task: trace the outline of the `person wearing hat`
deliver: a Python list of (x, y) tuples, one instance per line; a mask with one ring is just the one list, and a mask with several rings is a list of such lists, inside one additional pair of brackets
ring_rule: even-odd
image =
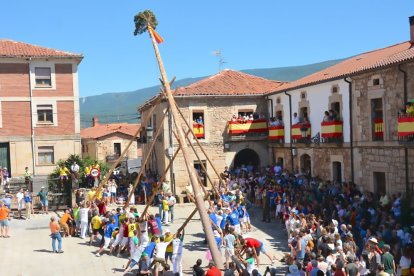
[(0, 237), (9, 238), (9, 226), (10, 214), (10, 210), (7, 208), (2, 200), (0, 200)]
[(39, 196), (41, 204), (42, 212), (44, 213), (48, 213), (48, 191), (46, 191), (44, 186), (42, 186), (40, 191), (38, 192), (37, 196)]
[(378, 269), (378, 265), (382, 264), (381, 263), (381, 255), (377, 252), (376, 248), (378, 244), (378, 242), (376, 238), (375, 237), (371, 237), (368, 242), (368, 246), (369, 250), (368, 255), (368, 267), (370, 272), (372, 273), (376, 273)]
[(289, 269), (289, 274), (288, 272), (287, 276), (298, 276), (300, 275), (298, 267), (296, 264), (291, 264), (293, 265), (290, 265), (288, 269)]

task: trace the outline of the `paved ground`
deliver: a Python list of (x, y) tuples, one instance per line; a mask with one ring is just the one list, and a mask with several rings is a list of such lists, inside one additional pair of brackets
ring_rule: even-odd
[[(11, 239), (0, 238), (0, 275), (17, 276), (44, 275), (74, 275), (78, 276), (89, 275), (121, 275), (122, 268), (126, 263), (128, 259), (105, 255), (98, 258), (94, 254), (98, 248), (86, 245), (86, 241), (78, 238), (63, 238), (63, 254), (51, 254), (51, 243), (48, 226), (50, 215), (36, 215), (30, 220), (20, 220), (12, 219), (11, 224)], [(260, 221), (261, 215), (261, 210), (254, 210), (252, 218), (255, 229), (247, 235), (257, 238), (265, 242), (267, 249), (273, 253), (277, 259), (281, 259), (283, 254), (286, 250), (286, 234), (279, 223), (264, 223)], [(207, 247), (203, 244), (204, 236), (199, 218), (197, 213), (187, 226), (184, 247), (183, 269), (185, 274), (191, 274), (191, 267), (199, 257), (204, 259)], [(194, 205), (184, 204), (175, 207), (176, 220), (169, 227), (173, 233), (184, 221), (194, 209)], [(264, 272), (265, 267), (269, 264), (269, 260), (262, 255), (260, 272)], [(284, 269), (282, 264), (276, 263), (283, 275)], [(144, 208), (140, 206), (141, 211)]]

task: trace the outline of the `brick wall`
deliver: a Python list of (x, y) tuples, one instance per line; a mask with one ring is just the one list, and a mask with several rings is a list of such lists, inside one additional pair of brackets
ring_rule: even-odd
[(75, 133), (74, 126), (74, 105), (73, 101), (67, 101), (63, 102), (57, 102), (58, 122), (58, 126), (49, 126), (35, 127), (35, 135), (72, 135)]
[(28, 64), (19, 64), (15, 63), (11, 64), (4, 63), (0, 63), (0, 97), (30, 97), (29, 84), (29, 76), (28, 74), (29, 68)]
[(33, 90), (33, 96), (47, 97), (51, 96), (55, 97), (60, 96), (73, 96), (73, 86), (72, 65), (70, 64), (55, 64), (56, 89), (57, 90), (45, 90), (37, 89)]
[(31, 136), (31, 125), (30, 106), (30, 102), (1, 102), (2, 110), (2, 128), (0, 128), (0, 136)]

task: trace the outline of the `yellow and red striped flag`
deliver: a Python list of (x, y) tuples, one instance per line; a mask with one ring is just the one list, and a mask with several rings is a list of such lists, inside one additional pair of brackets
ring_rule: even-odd
[(151, 33), (155, 40), (158, 44), (162, 43), (164, 41), (162, 37), (161, 37), (149, 24), (148, 29)]

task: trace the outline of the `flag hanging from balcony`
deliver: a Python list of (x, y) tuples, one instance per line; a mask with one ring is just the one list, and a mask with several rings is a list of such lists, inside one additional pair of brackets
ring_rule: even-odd
[(148, 29), (149, 31), (154, 38), (157, 43), (159, 44), (163, 42), (163, 39), (149, 24)]

